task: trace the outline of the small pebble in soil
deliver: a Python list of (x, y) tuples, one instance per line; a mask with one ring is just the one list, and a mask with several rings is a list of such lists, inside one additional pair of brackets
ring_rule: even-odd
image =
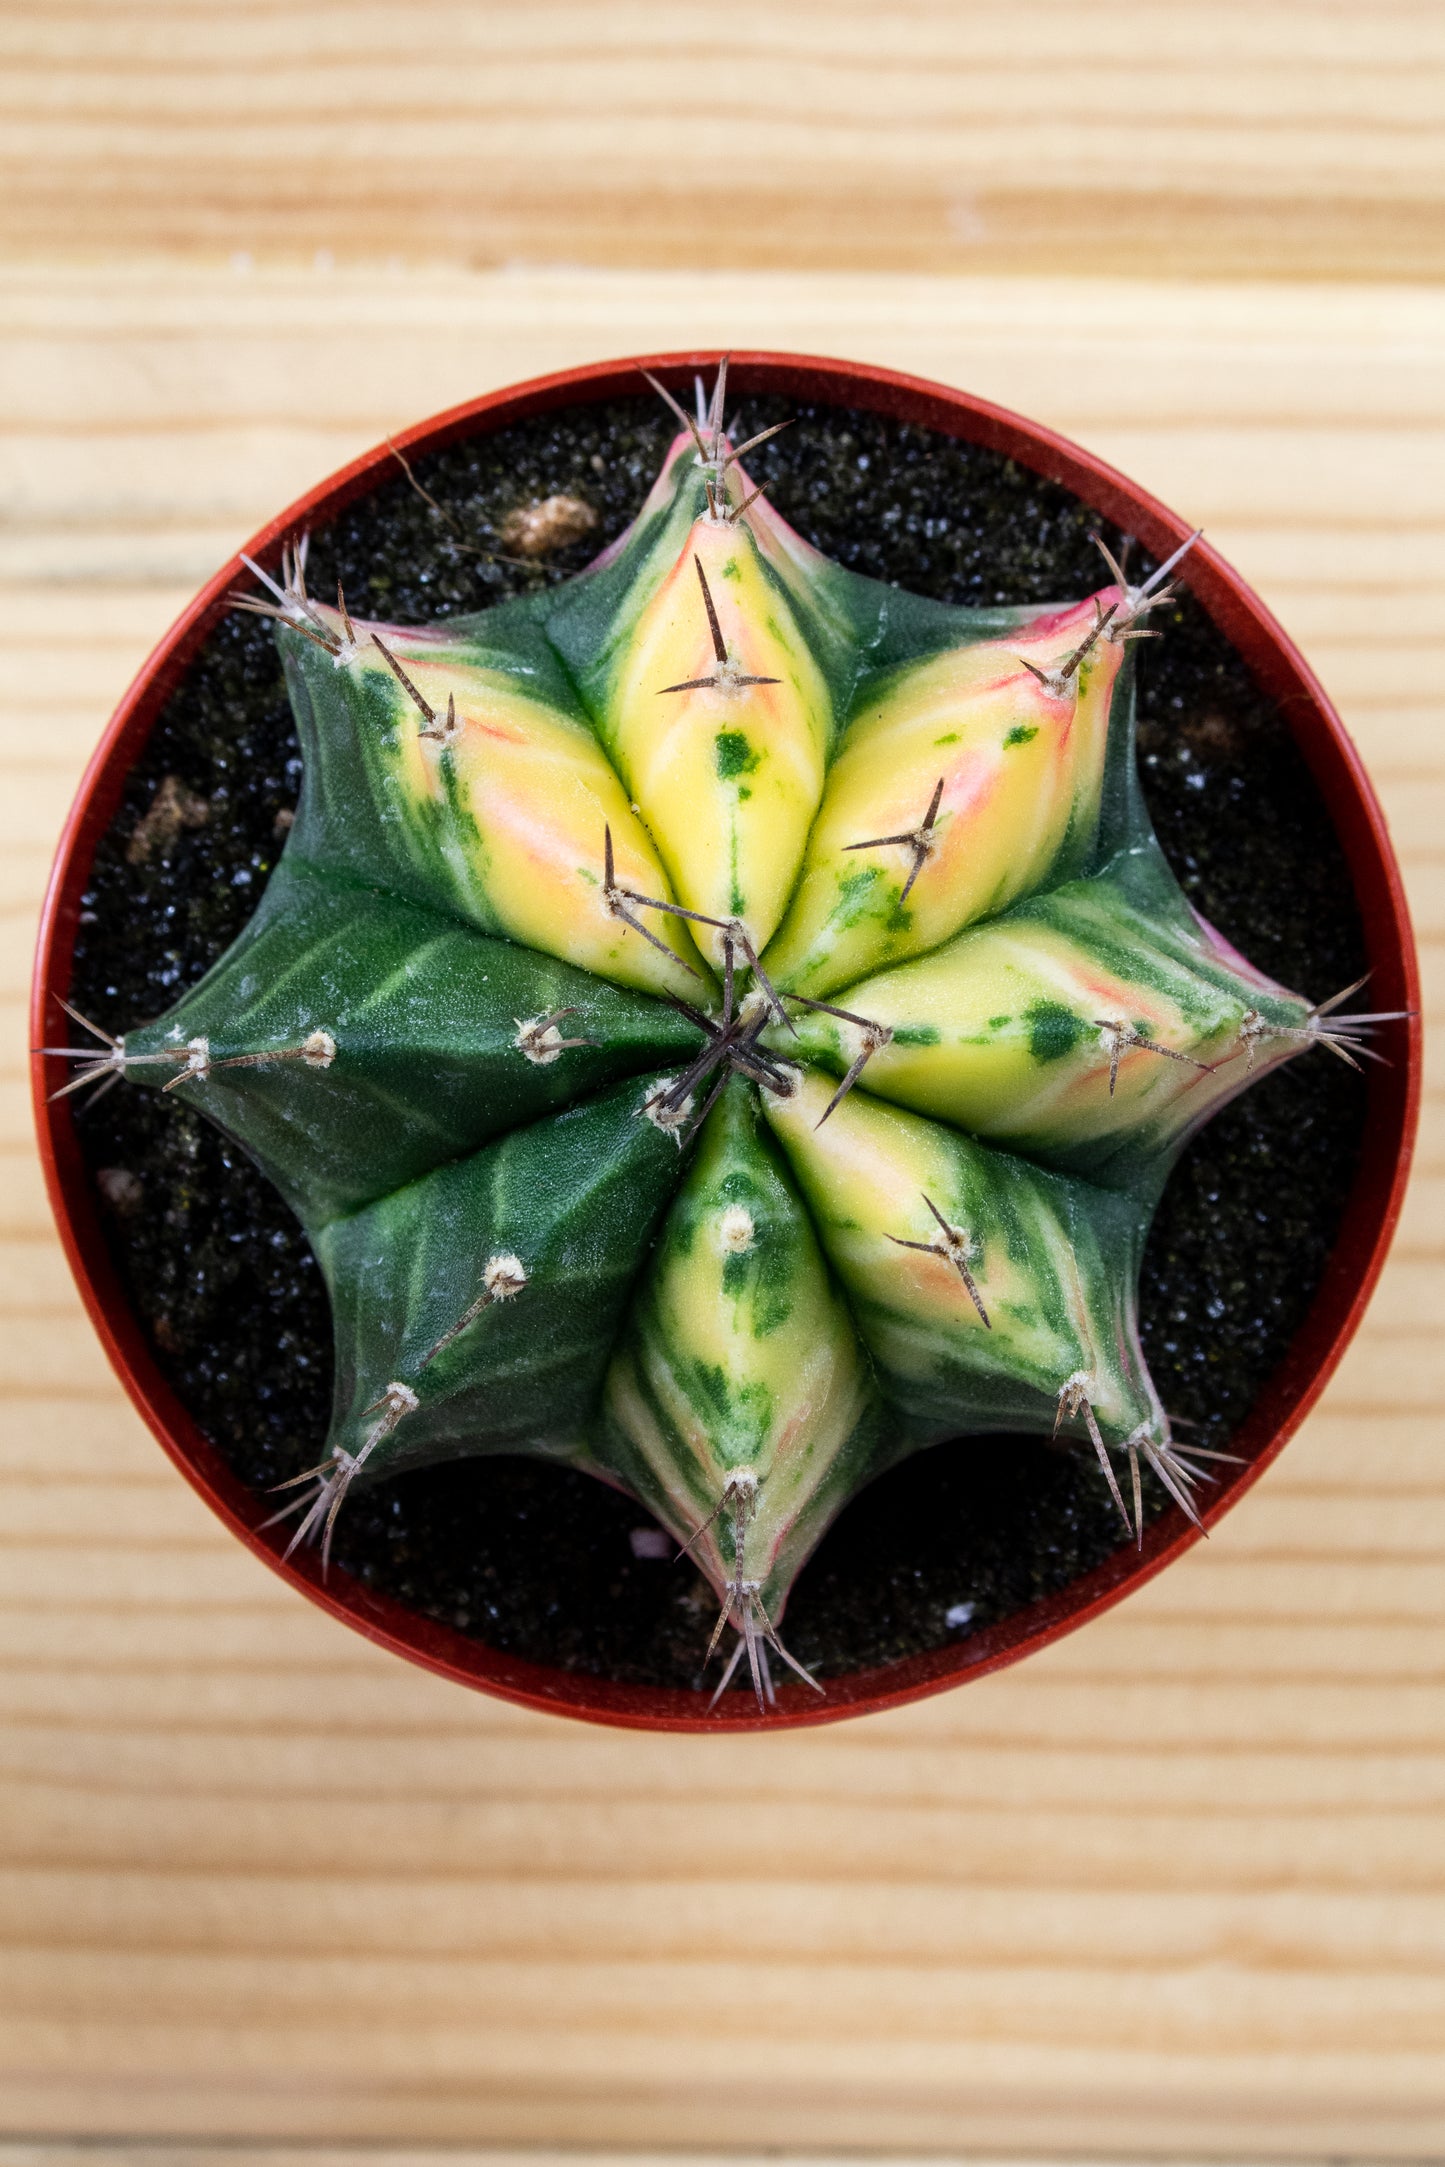
[(552, 495), (539, 502), (515, 508), (502, 523), (500, 537), (503, 549), (525, 559), (542, 559), (594, 533), (598, 525), (598, 514), (588, 502), (571, 495)]

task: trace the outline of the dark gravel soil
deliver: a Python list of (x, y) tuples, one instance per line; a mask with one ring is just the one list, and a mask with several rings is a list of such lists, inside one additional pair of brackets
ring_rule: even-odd
[[(304, 1238), (275, 1193), (232, 1146), (176, 1102), (121, 1088), (79, 1119), (126, 1284), (173, 1384), (240, 1477), (260, 1489), (316, 1460), (326, 1430), (332, 1369), (326, 1295)], [(338, 1524), (337, 1563), (420, 1610), (534, 1661), (650, 1684), (697, 1686), (713, 1603), (693, 1570), (632, 1554), (640, 1510), (591, 1479), (523, 1461), (478, 1461), (411, 1475), (352, 1498)], [(298, 750), (268, 627), (238, 614), (224, 621), (165, 713), (98, 855), (77, 948), (73, 999), (112, 1031), (164, 1010), (224, 950), (248, 917), (276, 860), (299, 783)], [(1315, 1054), (1270, 1077), (1215, 1119), (1174, 1173), (1150, 1240), (1141, 1288), (1144, 1346), (1166, 1404), (1223, 1445), (1283, 1355), (1310, 1302), (1337, 1228), (1363, 1129), (1363, 1089), (1342, 1065)], [(1141, 651), (1141, 766), (1162, 843), (1193, 900), (1258, 966), (1319, 1000), (1363, 970), (1361, 936), (1337, 842), (1303, 762), (1231, 648), (1186, 598)], [(907, 1655), (997, 1621), (1108, 1557), (1121, 1538), (1095, 1468), (1029, 1437), (994, 1437), (946, 1444), (916, 1457), (853, 1501), (800, 1579), (789, 1609), (790, 1643), (806, 1663), (835, 1674)], [(671, 429), (651, 399), (551, 415), (447, 450), (417, 468), (438, 513), (400, 475), (312, 540), (311, 586), (325, 596), (341, 576), (354, 611), (404, 622), (443, 618), (569, 575), (627, 523), (655, 473)], [(1071, 495), (991, 453), (879, 417), (818, 407), (748, 461), (782, 512), (820, 548), (858, 570), (952, 602), (1043, 602), (1100, 585), (1094, 516)], [(561, 492), (593, 505), (597, 530), (537, 565), (502, 561), (507, 513)], [(772, 400), (749, 400), (749, 430), (793, 411)], [(136, 837), (166, 776), (178, 783)]]

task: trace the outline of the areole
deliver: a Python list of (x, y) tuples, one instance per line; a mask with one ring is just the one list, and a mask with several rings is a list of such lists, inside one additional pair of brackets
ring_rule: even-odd
[[(1415, 1010), (1414, 956), (1397, 873), (1375, 802), (1348, 740), (1304, 665), (1252, 594), (1203, 544), (1187, 560), (1188, 586), (1283, 712), (1326, 802), (1350, 869), (1372, 968), (1372, 1006)], [(1225, 1472), (1208, 1518), (1217, 1518), (1277, 1452), (1319, 1391), (1364, 1309), (1400, 1206), (1418, 1093), (1418, 1025), (1410, 1027), (1408, 1060), (1373, 1072), (1366, 1148), (1333, 1260), (1307, 1321), (1235, 1442), (1247, 1464)], [(786, 357), (734, 355), (733, 386), (889, 413), (990, 447), (1060, 482), (1166, 560), (1190, 540), (1182, 524), (1116, 474), (1044, 431), (964, 396), (881, 372)], [(163, 1379), (118, 1286), (77, 1151), (67, 1105), (49, 1103), (37, 1078), (37, 1107), (48, 1180), (71, 1262), (101, 1336), (135, 1401), (175, 1461), (241, 1538), (278, 1566), (274, 1537), (262, 1532), (271, 1507), (236, 1482)], [(377, 1640), (458, 1680), (523, 1702), (611, 1722), (681, 1728), (751, 1727), (760, 1718), (724, 1707), (708, 1718), (703, 1696), (630, 1687), (530, 1665), (438, 1625), (336, 1574), (324, 1585), (316, 1562), (300, 1552), (280, 1569), (328, 1608)], [(971, 1639), (874, 1672), (830, 1679), (826, 1700), (790, 1687), (769, 1723), (825, 1720), (899, 1702), (978, 1674), (1032, 1650), (1112, 1602), (1197, 1537), (1181, 1513), (1152, 1523), (1138, 1551), (1126, 1551), (1048, 1600)], [(96, 755), (67, 828), (46, 909), (36, 983), (36, 1043), (45, 1037), (55, 998), (67, 991), (76, 914), (95, 842), (114, 812), (125, 777), (161, 708), (220, 615), (242, 567), (235, 562), (209, 584), (141, 673)], [(636, 362), (557, 376), (453, 411), (397, 440), (407, 457), (553, 408), (612, 398), (636, 390)], [(392, 449), (383, 446), (294, 507), (252, 541), (245, 554), (269, 562), (278, 541), (326, 521), (393, 470)], [(516, 1042), (531, 1062), (547, 1063), (561, 1050), (560, 1014), (529, 1019), (535, 1044)], [(644, 365), (664, 382), (685, 380), (716, 355), (653, 358)], [(912, 846), (916, 869), (926, 858), (932, 819), (917, 808), (918, 832), (877, 839)], [(318, 1067), (335, 1052), (307, 1042), (289, 1050)], [(190, 1049), (186, 1073), (199, 1075), (210, 1052)], [(749, 1230), (737, 1224), (728, 1237), (746, 1249)], [(430, 734), (445, 735), (446, 722), (428, 716)], [(951, 1259), (968, 1285), (966, 1254)]]

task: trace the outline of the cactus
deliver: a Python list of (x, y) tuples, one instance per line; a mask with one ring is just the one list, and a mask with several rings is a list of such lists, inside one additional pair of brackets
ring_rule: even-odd
[(501, 1452), (547, 1456), (621, 1486), (651, 1511), (706, 1574), (720, 1599), (711, 1654), (733, 1632), (714, 1702), (745, 1659), (760, 1706), (774, 1698), (770, 1653), (811, 1684), (779, 1633), (790, 1585), (835, 1514), (874, 1474), (929, 1443), (997, 1427), (1064, 1435), (1094, 1454), (1129, 1539), (1143, 1539), (1145, 1468), (1193, 1520), (1213, 1455), (1176, 1442), (1141, 1355), (1135, 1313), (1141, 1251), (1165, 1178), (1190, 1134), (1254, 1077), (1314, 1044), (1354, 1061), (1376, 1019), (1313, 1006), (1252, 970), (1187, 904), (1152, 833), (1135, 777), (1131, 652), (1185, 548), (1136, 587), (1105, 549), (1099, 592), (1047, 610), (945, 606), (850, 573), (810, 549), (751, 485), (723, 422), (724, 373), (680, 430), (636, 522), (577, 579), (423, 629), (365, 623), (307, 593), (303, 536), (238, 604), (274, 619), (304, 753), (304, 792), (279, 865), (241, 938), (165, 1017), (83, 1051), (65, 1092), (126, 1079), (184, 1098), (242, 1143), (299, 1216), (327, 1279), (337, 1346), (335, 1408), (324, 1452), (277, 1512), (328, 1561), (336, 1520), (352, 1488), (446, 1459)]

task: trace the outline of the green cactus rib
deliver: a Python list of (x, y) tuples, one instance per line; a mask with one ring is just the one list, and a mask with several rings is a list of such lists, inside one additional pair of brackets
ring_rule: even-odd
[(443, 1460), (499, 1452), (543, 1455), (621, 1485), (659, 1518), (712, 1581), (755, 1690), (770, 1701), (789, 1587), (834, 1516), (879, 1470), (929, 1442), (996, 1428), (1064, 1433), (1094, 1453), (1131, 1536), (1142, 1535), (1141, 1458), (1191, 1515), (1208, 1469), (1174, 1442), (1138, 1345), (1137, 1274), (1152, 1211), (1184, 1139), (1249, 1080), (1313, 1043), (1361, 1053), (1368, 1019), (1335, 1020), (1255, 972), (1190, 910), (1151, 831), (1135, 778), (1130, 640), (1168, 590), (1123, 580), (1056, 609), (975, 611), (900, 594), (820, 558), (753, 491), (723, 431), (721, 382), (706, 419), (687, 422), (634, 526), (585, 573), (557, 589), (432, 629), (360, 625), (307, 595), (301, 543), (254, 607), (274, 617), (303, 748), (304, 791), (282, 860), (243, 936), (166, 1016), (96, 1048), (67, 1088), (124, 1077), (180, 1097), (234, 1136), (283, 1193), (309, 1234), (331, 1295), (337, 1350), (335, 1408), (323, 1458), (288, 1489), (277, 1516), (324, 1553), (350, 1488)]
[[(210, 1072), (205, 1085), (183, 1084), (182, 1092), (239, 1141), (282, 1191), (313, 1239), (333, 1218), (374, 1201), (521, 1124), (528, 1124), (626, 1076), (694, 1053), (702, 1035), (680, 1013), (558, 961), (287, 856), (241, 937), (170, 1018), (132, 1035), (127, 1045), (142, 1056), (201, 1034), (210, 1044)], [(339, 1051), (324, 1068), (288, 1053), (324, 1027)], [(527, 1026), (555, 1018), (530, 1058), (518, 1047)]]
[[(636, 1115), (658, 1076), (634, 1078), (441, 1165), (357, 1212), (334, 1218), (313, 1239), (331, 1293), (338, 1355), (333, 1445), (355, 1455), (365, 1445), (371, 1407), (389, 1379), (405, 1381), (419, 1405), (388, 1439), (381, 1459), (388, 1472), (471, 1454), (526, 1450), (573, 1462), (585, 1451), (612, 1346), (622, 1328), (637, 1267), (676, 1185), (678, 1152), (672, 1137)], [(498, 1258), (517, 1258), (525, 1285), (486, 1303), (455, 1337), (448, 1336), (486, 1292), (486, 1265)]]

